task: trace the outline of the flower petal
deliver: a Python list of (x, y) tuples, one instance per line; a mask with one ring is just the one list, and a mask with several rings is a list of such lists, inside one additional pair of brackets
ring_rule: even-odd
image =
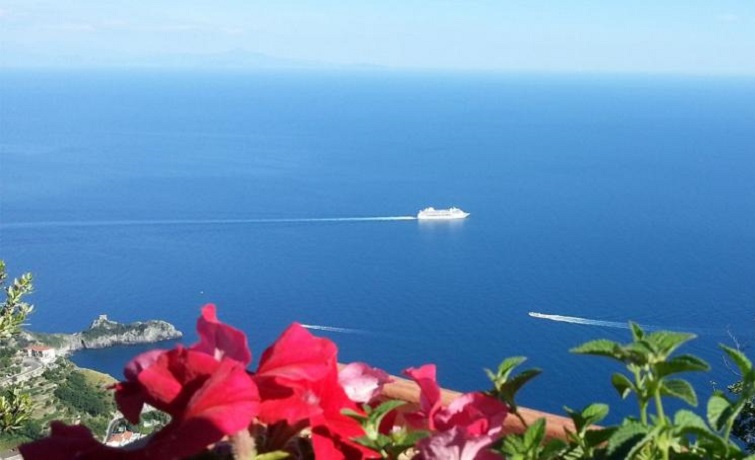
[[(51, 432), (50, 436), (30, 443), (23, 444), (18, 448), (25, 460), (71, 460), (85, 457), (88, 453), (95, 452), (97, 456), (109, 450), (94, 438), (91, 431), (83, 425), (66, 425), (58, 420), (50, 423)], [(112, 455), (96, 457), (106, 459), (119, 458), (116, 452), (111, 452)]]
[(479, 392), (463, 394), (450, 403), (448, 407), (437, 412), (435, 416), (436, 429), (445, 430), (455, 426), (463, 428), (471, 436), (489, 435), (496, 436), (502, 431), (502, 424), (508, 414), (508, 407), (497, 399)]
[(336, 362), (337, 348), (334, 343), (327, 339), (315, 337), (298, 323), (293, 323), (283, 333), (272, 346), (265, 350), (261, 357), (259, 367), (256, 375), (260, 377), (275, 377), (280, 379), (313, 381), (323, 378)]
[(355, 362), (341, 368), (338, 374), (338, 381), (350, 399), (355, 402), (360, 403), (367, 403), (371, 401), (379, 395), (384, 384), (391, 381), (390, 376), (385, 372), (379, 369), (371, 367), (363, 363)]
[(420, 453), (419, 458), (422, 460), (502, 460), (503, 457), (486, 449), (492, 442), (491, 438), (486, 436), (478, 437), (474, 437), (467, 435), (461, 427), (455, 427), (447, 431), (436, 433), (427, 438), (422, 439), (417, 443), (417, 447)]
[(242, 363), (245, 367), (249, 365), (252, 359), (252, 354), (248, 347), (246, 335), (241, 331), (219, 321), (216, 314), (216, 306), (213, 304), (206, 304), (201, 311), (201, 315), (197, 321), (197, 331), (200, 337), (199, 342), (193, 345), (191, 349), (209, 354), (219, 360), (224, 357), (229, 358)]
[(410, 368), (405, 370), (404, 373), (414, 380), (420, 388), (420, 408), (427, 421), (428, 425), (431, 430), (435, 429), (434, 424), (434, 418), (435, 414), (441, 407), (441, 398), (440, 389), (436, 379), (436, 366), (433, 364), (427, 364), (417, 368)]

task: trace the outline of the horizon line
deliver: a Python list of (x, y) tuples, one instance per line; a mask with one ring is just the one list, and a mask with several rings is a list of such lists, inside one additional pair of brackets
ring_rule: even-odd
[(673, 77), (755, 79), (755, 73), (654, 70), (563, 69), (559, 70), (541, 69), (507, 69), (497, 68), (391, 67), (375, 65), (363, 65), (335, 64), (331, 66), (325, 65), (318, 67), (214, 67), (191, 66), (126, 65), (114, 64), (68, 66), (63, 65), (5, 65), (0, 62), (0, 73), (11, 72), (101, 72), (122, 71), (142, 73), (199, 74), (274, 74), (279, 73), (346, 74), (442, 74), (508, 76), (525, 75), (550, 76), (604, 76), (627, 77)]

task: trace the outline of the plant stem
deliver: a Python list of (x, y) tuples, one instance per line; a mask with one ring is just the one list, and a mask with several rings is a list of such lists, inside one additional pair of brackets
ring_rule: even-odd
[(635, 382), (635, 386), (637, 390), (637, 397), (640, 410), (640, 414), (641, 422), (643, 426), (647, 426), (647, 398), (642, 394), (640, 392), (642, 388), (641, 382), (641, 378), (640, 369), (633, 365), (630, 365), (629, 368), (633, 374)]
[(664, 425), (667, 425), (667, 422), (662, 404), (662, 400), (659, 388), (659, 385), (654, 385), (654, 397), (657, 410), (659, 418)]

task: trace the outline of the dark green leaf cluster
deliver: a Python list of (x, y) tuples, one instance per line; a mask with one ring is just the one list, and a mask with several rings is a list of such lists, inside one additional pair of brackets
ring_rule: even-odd
[(424, 430), (414, 430), (410, 431), (405, 428), (397, 430), (393, 430), (387, 434), (382, 433), (380, 429), (385, 417), (399, 407), (405, 404), (405, 402), (396, 400), (389, 400), (373, 408), (366, 403), (363, 407), (365, 415), (349, 410), (344, 410), (344, 414), (359, 422), (365, 431), (365, 435), (355, 439), (354, 441), (381, 454), (383, 459), (396, 459), (413, 446), (421, 439), (430, 434)]
[(31, 412), (32, 406), (31, 397), (16, 387), (7, 388), (0, 394), (0, 432), (8, 433), (20, 430), (27, 421)]

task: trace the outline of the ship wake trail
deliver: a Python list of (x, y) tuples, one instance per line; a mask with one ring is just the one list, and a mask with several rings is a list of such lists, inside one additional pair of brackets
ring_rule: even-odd
[(22, 229), (76, 227), (90, 227), (167, 226), (212, 225), (254, 224), (299, 223), (354, 222), (373, 222), (406, 221), (417, 220), (416, 216), (377, 216), (373, 217), (335, 217), (313, 218), (297, 218), (221, 219), (147, 220), (123, 220), (101, 221), (56, 221), (32, 222), (0, 223), (0, 229)]
[[(629, 329), (629, 322), (624, 322), (600, 320), (578, 317), (549, 314), (534, 312), (528, 312), (530, 317), (574, 324), (603, 327), (622, 329)], [(676, 326), (669, 327), (656, 325), (638, 324), (644, 331), (657, 331), (662, 330), (694, 333), (700, 335), (726, 335), (725, 331), (714, 328), (684, 327)]]
[[(628, 323), (612, 321), (608, 321), (591, 319), (578, 317), (558, 315), (540, 313), (536, 312), (528, 312), (529, 316), (532, 317), (554, 321), (585, 325), (625, 329), (629, 329)], [(642, 325), (643, 329), (650, 330), (660, 329), (658, 327)]]
[(324, 331), (328, 332), (332, 332), (350, 334), (360, 334), (365, 335), (370, 333), (364, 330), (358, 329), (347, 328), (321, 325), (301, 324), (301, 326), (307, 329)]

